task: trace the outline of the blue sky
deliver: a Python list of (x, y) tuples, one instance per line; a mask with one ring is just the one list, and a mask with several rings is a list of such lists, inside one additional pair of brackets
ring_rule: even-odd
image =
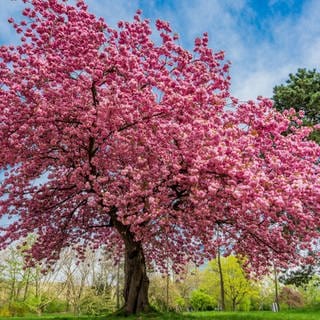
[[(320, 25), (319, 20), (320, 0), (130, 0), (87, 0), (90, 11), (99, 16), (103, 16), (109, 25), (115, 26), (118, 20), (131, 20), (137, 8), (142, 9), (145, 17), (154, 21), (158, 18), (169, 21), (173, 29), (180, 34), (180, 41), (183, 46), (191, 48), (194, 38), (207, 31), (210, 37), (210, 46), (216, 50), (225, 50), (227, 59), (232, 62), (231, 74), (232, 78), (232, 94), (242, 100), (253, 99), (260, 95), (271, 97), (274, 85), (284, 82), (287, 78), (289, 73), (294, 73), (299, 67), (315, 68), (319, 71), (320, 59)], [(22, 5), (20, 0), (0, 0), (0, 43), (15, 43), (17, 39), (7, 22), (7, 17), (16, 16), (21, 9)]]

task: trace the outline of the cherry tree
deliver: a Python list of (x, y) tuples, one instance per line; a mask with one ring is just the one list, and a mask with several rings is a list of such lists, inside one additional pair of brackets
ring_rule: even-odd
[[(147, 266), (165, 271), (169, 260), (177, 272), (188, 259), (200, 264), (206, 258), (213, 258), (219, 248), (247, 257), (250, 269), (263, 273), (271, 263), (282, 264), (301, 261), (318, 237), (320, 203), (319, 146), (307, 140), (311, 128), (295, 128), (290, 125), (302, 116), (291, 110), (282, 115), (274, 110), (271, 102), (265, 99), (239, 104), (229, 93), (228, 63), (224, 61), (223, 52), (213, 52), (208, 46), (208, 34), (196, 39), (192, 53), (179, 45), (178, 38), (165, 21), (155, 21), (160, 43), (153, 40), (150, 22), (141, 18), (141, 11), (137, 12), (132, 22), (119, 22), (117, 29), (112, 29), (102, 19), (90, 14), (84, 1), (78, 0), (75, 6), (59, 0), (25, 0), (24, 21), (9, 20), (21, 38), (20, 45), (0, 46), (0, 168), (5, 174), (0, 190), (0, 217), (12, 218), (8, 226), (1, 226), (0, 241), (1, 248), (31, 233), (37, 234), (37, 239), (29, 253), (34, 258), (50, 264), (58, 259), (61, 249), (70, 246), (76, 248), (80, 259), (84, 257), (85, 248), (105, 246), (125, 257), (124, 311), (129, 314), (149, 310)], [(217, 227), (221, 236), (215, 237)]]

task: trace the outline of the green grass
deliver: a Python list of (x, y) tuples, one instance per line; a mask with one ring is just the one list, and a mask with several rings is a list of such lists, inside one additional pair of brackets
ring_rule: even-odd
[(186, 320), (190, 316), (192, 316), (194, 320), (255, 320), (269, 320), (267, 319), (274, 320), (320, 320), (320, 311), (304, 310), (296, 310), (294, 311), (284, 311), (276, 313), (270, 311), (240, 312), (203, 312), (191, 313), (186, 315)]
[(240, 312), (194, 312), (181, 314), (169, 313), (159, 314), (153, 313), (146, 315), (132, 316), (128, 317), (112, 316), (113, 315), (96, 317), (84, 316), (76, 317), (68, 314), (54, 315), (44, 315), (40, 317), (35, 316), (15, 317), (5, 318), (0, 316), (0, 320), (38, 320), (42, 319), (49, 320), (118, 320), (129, 320), (133, 319), (142, 320), (270, 320), (320, 320), (320, 311), (306, 310), (296, 310), (294, 311), (283, 311), (278, 313), (274, 313), (270, 311)]

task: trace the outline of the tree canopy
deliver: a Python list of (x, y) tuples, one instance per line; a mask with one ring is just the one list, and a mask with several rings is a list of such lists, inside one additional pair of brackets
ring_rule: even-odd
[[(289, 79), (283, 84), (274, 87), (274, 94), (273, 98), (275, 107), (281, 112), (293, 108), (297, 111), (301, 110), (305, 113), (304, 122), (305, 125), (315, 125), (320, 123), (320, 73), (315, 70), (317, 69), (307, 70), (304, 67), (297, 70), (296, 74), (289, 74)], [(319, 143), (320, 143), (320, 130), (312, 133), (311, 138)]]
[[(292, 111), (282, 114), (272, 109), (272, 102), (266, 99), (239, 104), (232, 98), (234, 108), (225, 108), (229, 102), (229, 67), (222, 52), (213, 52), (208, 46), (208, 34), (196, 39), (192, 52), (182, 48), (167, 22), (158, 20), (155, 24), (160, 37), (160, 44), (153, 41), (150, 21), (142, 19), (140, 10), (131, 22), (119, 22), (117, 29), (111, 28), (101, 19), (88, 12), (85, 2), (81, 0), (74, 6), (59, 0), (32, 0), (23, 12), (25, 21), (8, 20), (22, 37), (20, 45), (0, 46), (0, 167), (6, 174), (0, 186), (0, 215), (13, 218), (8, 226), (1, 226), (0, 249), (32, 232), (38, 235), (29, 253), (35, 258), (51, 263), (57, 259), (62, 248), (74, 245), (82, 259), (86, 245), (95, 248), (106, 246), (125, 257), (125, 312), (133, 313), (149, 309), (146, 264), (165, 270), (169, 258), (178, 272), (182, 264), (191, 259), (199, 264), (206, 258), (214, 258), (218, 244), (237, 254), (247, 256), (251, 268), (263, 273), (273, 261), (285, 264), (303, 259), (298, 249), (310, 250), (314, 239), (318, 238), (320, 200), (319, 145), (305, 140), (312, 128), (295, 128), (287, 135), (282, 134), (290, 125), (290, 117), (300, 117)], [(222, 237), (215, 241), (215, 226), (219, 226)]]

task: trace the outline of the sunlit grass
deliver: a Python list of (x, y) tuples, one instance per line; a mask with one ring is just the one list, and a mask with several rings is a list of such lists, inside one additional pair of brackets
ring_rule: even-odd
[(303, 310), (299, 311), (284, 311), (276, 313), (269, 311), (235, 312), (199, 312), (186, 314), (187, 320), (189, 316), (192, 316), (194, 320), (198, 319), (205, 320), (213, 319), (222, 320), (266, 320), (270, 319), (275, 320), (320, 320), (320, 311)]
[(274, 313), (270, 311), (235, 312), (218, 312), (214, 311), (210, 312), (193, 312), (180, 314), (172, 313), (154, 313), (143, 315), (124, 317), (109, 315), (101, 316), (97, 317), (93, 316), (74, 316), (71, 314), (60, 314), (37, 316), (36, 315), (21, 317), (0, 317), (0, 320), (38, 320), (42, 319), (53, 320), (122, 320), (136, 319), (141, 320), (203, 320), (271, 320), (320, 320), (320, 311), (306, 310), (297, 310), (295, 311), (283, 311), (278, 313)]

